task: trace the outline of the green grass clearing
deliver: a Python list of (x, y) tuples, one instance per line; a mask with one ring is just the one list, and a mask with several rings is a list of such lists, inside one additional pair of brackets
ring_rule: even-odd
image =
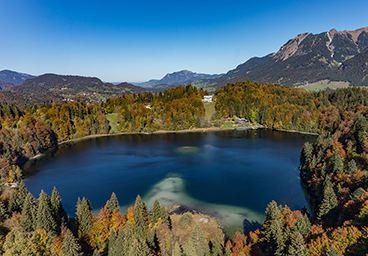
[(215, 102), (212, 102), (208, 103), (204, 103), (205, 111), (206, 120), (209, 121), (214, 113), (215, 113)]
[(231, 122), (225, 121), (224, 123), (223, 121), (223, 126), (221, 127), (226, 128), (233, 128), (233, 124), (234, 126), (233, 122)]
[(106, 117), (108, 119), (109, 123), (110, 127), (111, 125), (111, 129), (110, 133), (116, 133), (120, 130), (118, 130), (117, 117), (117, 113), (110, 113), (112, 114), (107, 114)]
[(323, 80), (313, 83), (306, 85), (308, 86), (300, 87), (308, 91), (313, 92), (313, 91), (326, 90), (327, 88), (336, 89), (341, 88), (345, 88), (349, 86), (349, 82), (337, 81)]

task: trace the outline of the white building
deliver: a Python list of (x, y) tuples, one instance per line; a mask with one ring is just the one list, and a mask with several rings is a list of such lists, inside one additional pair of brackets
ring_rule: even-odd
[(213, 96), (215, 95), (207, 95), (209, 96), (204, 96), (204, 99), (203, 97), (202, 102), (212, 102), (213, 100)]

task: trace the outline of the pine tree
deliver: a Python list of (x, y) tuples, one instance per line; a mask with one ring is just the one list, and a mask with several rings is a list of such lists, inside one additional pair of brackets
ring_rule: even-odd
[(187, 256), (196, 256), (198, 255), (195, 249), (191, 240), (190, 238), (184, 246), (184, 255)]
[(53, 214), (53, 216), (57, 224), (58, 229), (58, 233), (60, 233), (60, 228), (62, 225), (63, 222), (65, 224), (67, 221), (67, 216), (66, 212), (63, 207), (61, 202), (61, 198), (58, 191), (57, 191), (56, 187), (54, 187), (52, 192), (51, 201), (51, 206)]
[(110, 230), (110, 238), (108, 246), (108, 255), (112, 256), (111, 255), (113, 254), (111, 252), (113, 251), (116, 239), (117, 239), (117, 235), (115, 229), (112, 227)]
[(147, 213), (145, 205), (143, 204), (141, 199), (139, 195), (138, 195), (135, 202), (134, 211), (134, 230), (137, 236), (139, 236), (142, 238), (144, 238), (146, 233), (148, 229), (147, 217)]
[(2, 222), (9, 218), (9, 215), (7, 209), (2, 201), (0, 199), (0, 222)]
[(109, 256), (120, 256), (125, 255), (124, 241), (125, 231), (123, 227), (121, 227), (118, 232), (118, 234), (112, 247), (110, 249), (110, 243), (109, 246)]
[[(131, 249), (133, 241), (136, 235), (136, 234), (133, 230), (133, 228), (130, 222), (128, 221), (127, 221), (125, 229), (125, 233), (123, 239), (123, 248), (125, 249), (126, 253), (125, 255), (129, 255), (128, 253)], [(120, 234), (120, 231), (119, 232)]]
[(67, 229), (65, 237), (63, 240), (63, 244), (61, 250), (60, 256), (78, 256), (83, 254), (81, 252), (80, 254), (81, 247), (78, 243), (77, 240), (69, 229)]
[(216, 256), (220, 256), (224, 255), (222, 253), (222, 247), (219, 240), (217, 236), (216, 236), (214, 240), (212, 242), (213, 246), (211, 251), (211, 255)]
[(276, 202), (272, 201), (268, 206), (265, 213), (266, 217), (266, 220), (263, 225), (262, 231), (264, 238), (266, 255), (282, 255), (283, 251), (285, 247), (285, 241), (284, 236), (282, 232), (283, 224), (281, 218), (281, 211)]
[(352, 159), (348, 164), (348, 174), (350, 174), (350, 175), (354, 173), (355, 172), (357, 168), (356, 163), (354, 159)]
[(11, 193), (9, 202), (8, 206), (8, 210), (10, 214), (11, 213), (15, 211), (18, 212), (20, 212), (19, 197), (18, 193), (13, 189)]
[(158, 220), (161, 216), (161, 208), (159, 203), (157, 199), (154, 200), (156, 201), (154, 201), (152, 210), (150, 216), (151, 223), (153, 224), (157, 223)]
[(202, 230), (198, 223), (197, 223), (193, 231), (190, 239), (197, 254), (198, 255), (210, 255), (209, 252), (209, 247)]
[(78, 199), (76, 215), (76, 218), (75, 218), (78, 230), (78, 236), (79, 238), (83, 238), (91, 227), (92, 227), (92, 215), (89, 201), (87, 199), (83, 198), (83, 200)]
[(173, 251), (172, 256), (181, 256), (183, 255), (180, 244), (179, 245), (178, 241), (176, 241), (174, 247)]
[(20, 206), (20, 211), (21, 211), (25, 200), (27, 196), (28, 192), (27, 188), (23, 180), (22, 179), (18, 186), (19, 195), (18, 198), (18, 202)]
[(113, 191), (112, 194), (109, 200), (107, 201), (105, 206), (110, 210), (112, 211), (116, 210), (119, 211), (120, 209), (119, 203), (116, 195)]
[(334, 221), (333, 218), (335, 214), (338, 204), (337, 198), (335, 194), (333, 189), (331, 187), (327, 187), (324, 192), (324, 194), (322, 202), (321, 202), (317, 216), (317, 218), (319, 221), (331, 223)]
[(20, 224), (23, 229), (24, 230), (28, 232), (35, 230), (37, 207), (35, 200), (31, 193), (28, 193), (28, 194), (24, 202), (22, 213), (20, 221)]
[(309, 254), (305, 243), (302, 235), (300, 234), (296, 235), (297, 236), (293, 235), (291, 239), (291, 243), (288, 249), (288, 255), (293, 256), (308, 256)]
[(51, 206), (51, 202), (49, 196), (42, 190), (39, 197), (39, 201), (37, 213), (36, 218), (36, 229), (44, 229), (49, 232), (56, 232), (57, 225), (53, 217)]
[(297, 219), (294, 226), (293, 231), (301, 234), (304, 236), (309, 233), (311, 232), (311, 224), (309, 218), (305, 215), (299, 215)]

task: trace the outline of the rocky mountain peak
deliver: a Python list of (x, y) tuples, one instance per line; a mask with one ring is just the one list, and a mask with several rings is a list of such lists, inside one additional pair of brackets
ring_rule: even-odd
[(277, 60), (281, 60), (283, 61), (295, 55), (303, 55), (303, 53), (299, 51), (299, 46), (304, 39), (310, 34), (308, 33), (304, 33), (298, 35), (294, 38), (290, 40), (284, 45), (283, 45), (273, 58)]

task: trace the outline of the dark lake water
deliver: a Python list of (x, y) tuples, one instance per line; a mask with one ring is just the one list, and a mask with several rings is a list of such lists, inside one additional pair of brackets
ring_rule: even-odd
[(287, 205), (295, 210), (307, 205), (299, 178), (299, 158), (302, 145), (308, 140), (314, 140), (313, 136), (282, 132), (262, 129), (249, 131), (227, 131), (203, 133), (189, 133), (145, 135), (124, 135), (86, 140), (60, 150), (55, 156), (47, 160), (40, 161), (32, 167), (34, 174), (26, 178), (25, 182), (30, 192), (37, 198), (42, 189), (50, 195), (54, 186), (57, 188), (62, 198), (62, 202), (69, 215), (74, 216), (77, 199), (85, 197), (90, 200), (94, 209), (99, 210), (110, 197), (112, 192), (116, 193), (123, 211), (129, 206), (134, 204), (135, 197), (139, 194), (150, 208), (155, 198), (159, 199), (160, 203), (169, 204), (174, 203), (214, 215), (226, 226), (240, 225), (243, 219), (261, 222), (267, 205), (271, 200), (275, 200), (278, 204)]

